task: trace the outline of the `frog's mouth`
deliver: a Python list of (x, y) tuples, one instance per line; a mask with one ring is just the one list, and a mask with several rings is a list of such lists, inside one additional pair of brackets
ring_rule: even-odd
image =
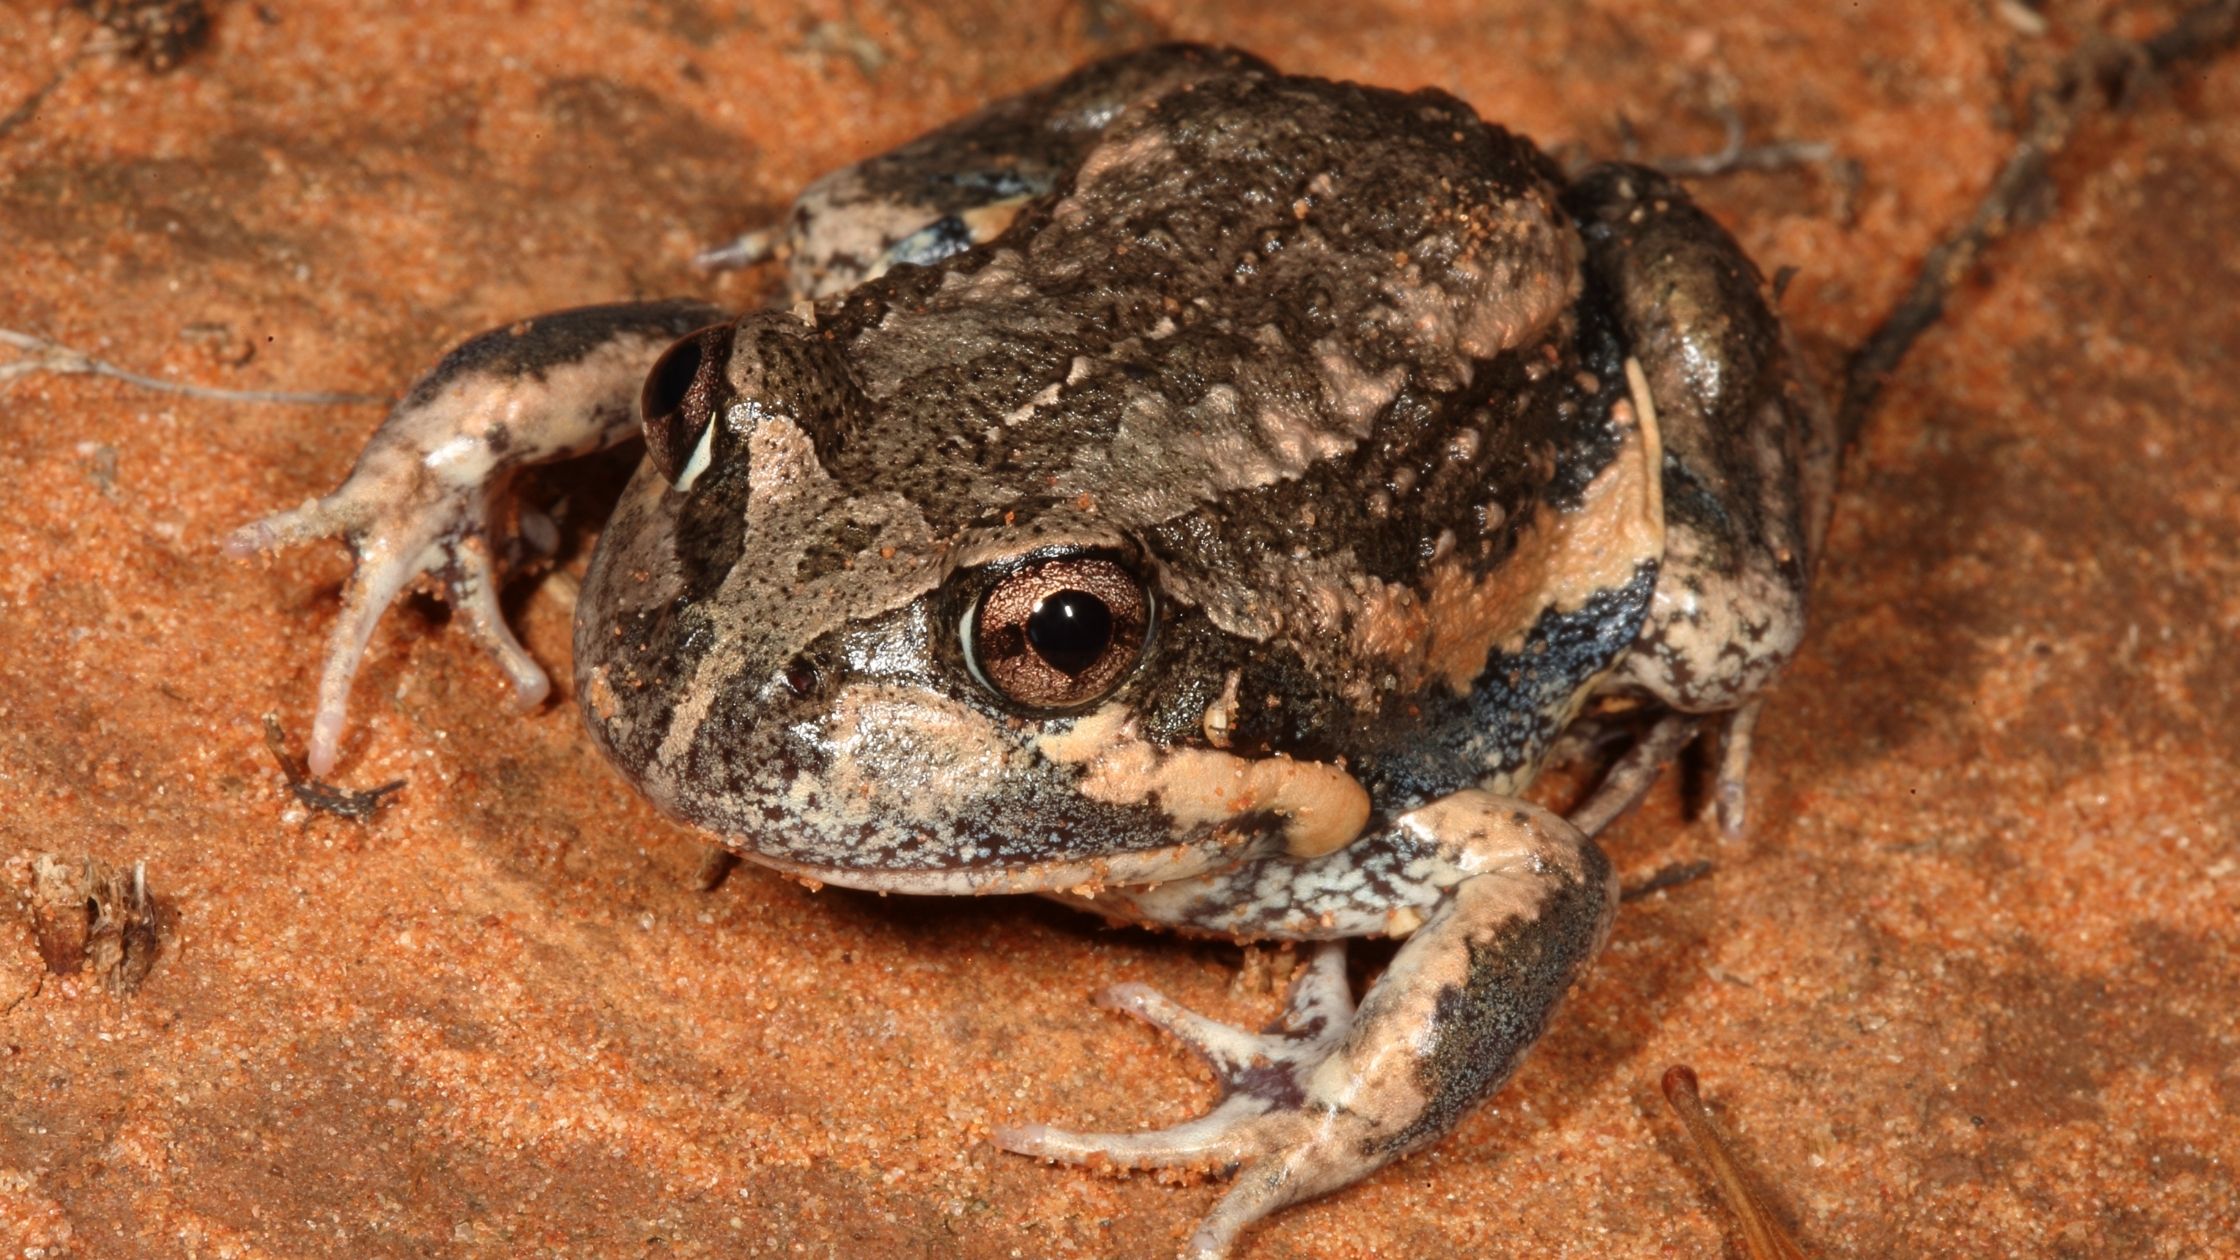
[(913, 869), (880, 869), (830, 866), (790, 859), (751, 849), (740, 851), (744, 858), (814, 886), (829, 885), (873, 892), (915, 895), (981, 895), (1061, 893), (1092, 899), (1107, 889), (1163, 883), (1227, 867), (1251, 852), (1268, 828), (1248, 820), (1236, 827), (1212, 829), (1203, 839), (1158, 848), (1091, 858), (1056, 859), (1029, 864)]
[(1302, 859), (1329, 852), (1358, 836), (1371, 814), (1368, 793), (1336, 765), (1278, 757), (1253, 759), (1205, 748), (1161, 748), (1142, 739), (1123, 704), (1031, 726), (1001, 721), (956, 700), (890, 684), (854, 684), (834, 696), (821, 721), (781, 724), (789, 745), (767, 763), (790, 769), (786, 784), (769, 783), (749, 811), (730, 801), (678, 801), (675, 811), (724, 835), (750, 859), (806, 880), (874, 891), (937, 894), (1060, 892), (1093, 897), (1100, 889), (1183, 879), (1277, 850)]

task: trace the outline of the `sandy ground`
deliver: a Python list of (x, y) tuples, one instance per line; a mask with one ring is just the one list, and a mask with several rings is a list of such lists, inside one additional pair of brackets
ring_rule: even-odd
[[(1116, 930), (1029, 900), (911, 902), (805, 888), (752, 870), (697, 892), (701, 843), (632, 797), (592, 750), (566, 697), (525, 719), (502, 712), (500, 678), (424, 597), (384, 620), (359, 685), (342, 784), (408, 783), (369, 824), (309, 814), (289, 797), (257, 724), (272, 709), (299, 739), (345, 559), (333, 545), (243, 564), (217, 554), (225, 530), (336, 483), (379, 408), (216, 404), (90, 378), (35, 374), (0, 384), (0, 1252), (30, 1256), (1155, 1256), (1169, 1254), (1218, 1190), (1048, 1168), (994, 1150), (991, 1126), (1034, 1119), (1119, 1128), (1186, 1117), (1212, 1084), (1177, 1048), (1085, 1001), (1107, 982), (1146, 980), (1211, 1013), (1253, 1022), (1272, 1011), (1284, 956)], [(1711, 877), (1629, 904), (1609, 950), (1517, 1081), (1440, 1147), (1261, 1230), (1247, 1256), (1738, 1256), (1710, 1186), (1655, 1092), (1665, 1065), (1689, 1061), (1780, 1213), (1817, 1255), (2211, 1256), (2240, 1248), (2240, 959), (2240, 650), (2240, 245), (2240, 64), (2228, 63), (2091, 130), (2059, 168), (2045, 221), (2002, 248), (1897, 380), (1846, 476), (1811, 639), (1761, 726), (1750, 834), (1724, 842), (1665, 786), (1606, 841), (1628, 878), (1700, 858)], [(1969, 205), (2007, 143), (2019, 86), (2098, 24), (2141, 34), (2164, 10), (2052, 0), (2035, 35), (1988, 3), (1738, 1), (1321, 5), (758, 3), (658, 0), (443, 5), (218, 3), (210, 42), (168, 73), (82, 46), (92, 23), (38, 0), (0, 0), (0, 115), (50, 89), (0, 130), (0, 320), (146, 372), (223, 387), (392, 392), (456, 338), (530, 312), (610, 297), (693, 291), (752, 306), (772, 276), (696, 277), (691, 250), (768, 219), (807, 178), (1086, 59), (1161, 35), (1240, 42), (1296, 70), (1450, 90), (1562, 152), (1617, 152), (1630, 125), (1653, 154), (1716, 148), (1723, 102), (1760, 138), (1830, 141), (1858, 177), (1807, 168), (1709, 181), (1698, 194), (1768, 267), (1796, 266), (1785, 309), (1824, 368), (1873, 326), (1934, 234)], [(161, 955), (129, 997), (43, 967), (26, 908), (35, 853), (144, 863), (160, 903)], [(565, 661), (565, 601), (525, 583), (514, 599), (532, 651)]]

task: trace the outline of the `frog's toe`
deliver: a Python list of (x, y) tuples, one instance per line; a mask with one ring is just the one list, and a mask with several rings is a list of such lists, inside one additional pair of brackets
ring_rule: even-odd
[(1135, 1016), (1170, 1034), (1200, 1056), (1214, 1072), (1226, 1098), (1256, 1097), (1273, 1105), (1296, 1103), (1305, 1070), (1324, 1059), (1348, 1030), (1354, 1003), (1345, 972), (1345, 946), (1343, 940), (1320, 943), (1309, 964), (1292, 983), (1283, 1013), (1259, 1034), (1236, 1028), (1194, 1012), (1148, 986), (1133, 983), (1114, 986), (1096, 995), (1096, 1004)]
[(1286, 1204), (1352, 1180), (1363, 1168), (1326, 1121), (1336, 1101), (1323, 1096), (1316, 1075), (1337, 1053), (1353, 1024), (1354, 1000), (1346, 974), (1344, 942), (1324, 942), (1292, 984), (1283, 1013), (1261, 1033), (1247, 1032), (1191, 1011), (1146, 985), (1122, 984), (1098, 994), (1098, 1004), (1142, 1018), (1187, 1045), (1211, 1066), (1221, 1090), (1220, 1102), (1203, 1116), (1168, 1128), (1138, 1133), (1086, 1133), (1038, 1125), (1005, 1128), (995, 1134), (998, 1144), (1013, 1152), (1062, 1162), (1132, 1169), (1186, 1169), (1205, 1172), (1244, 1171), (1192, 1239), (1189, 1256), (1222, 1257), (1244, 1228)]
[(226, 537), (222, 545), (225, 554), (237, 558), (244, 558), (293, 546), (320, 538), (342, 535), (364, 523), (348, 501), (336, 495), (306, 500), (296, 507), (268, 515), (239, 527)]
[(1333, 1029), (1340, 1028), (1352, 1018), (1356, 1007), (1346, 971), (1347, 945), (1344, 939), (1317, 942), (1308, 965), (1293, 981), (1280, 1027), (1303, 1034), (1314, 1021), (1320, 1020)]
[(470, 636), (491, 655), (513, 688), (515, 710), (525, 712), (543, 702), (550, 692), (550, 679), (512, 633), (499, 602), (500, 580), (488, 538), (473, 534), (448, 548), (451, 564), (445, 571), (446, 599), (463, 618)]
[(784, 234), (783, 227), (766, 227), (745, 232), (729, 240), (706, 247), (696, 253), (691, 260), (693, 265), (704, 272), (717, 273), (746, 268), (773, 257)]
[(1201, 1117), (1169, 1128), (1130, 1133), (1073, 1131), (1043, 1124), (1000, 1127), (994, 1135), (998, 1145), (1014, 1153), (1069, 1164), (1105, 1166), (1128, 1170), (1183, 1169), (1206, 1172), (1226, 1172), (1272, 1148), (1271, 1117), (1264, 1102), (1236, 1095)]
[(1184, 1254), (1194, 1260), (1215, 1260), (1227, 1256), (1242, 1231), (1281, 1208), (1350, 1183), (1383, 1161), (1364, 1154), (1362, 1137), (1333, 1100), (1298, 1099), (1282, 1105), (1240, 1093), (1232, 1095), (1205, 1116), (1170, 1128), (1140, 1133), (1081, 1133), (1037, 1125), (998, 1130), (997, 1141), (1007, 1150), (1062, 1162), (1133, 1170), (1158, 1169), (1237, 1174), (1230, 1187), (1194, 1233)]
[(1747, 774), (1755, 725), (1766, 699), (1759, 694), (1725, 716), (1719, 749), (1719, 762), (1711, 798), (1722, 833), (1731, 838), (1739, 836), (1745, 829), (1747, 817)]
[(1113, 986), (1097, 994), (1092, 1000), (1101, 1007), (1130, 1014), (1168, 1033), (1198, 1054), (1227, 1085), (1233, 1075), (1246, 1069), (1256, 1059), (1266, 1057), (1276, 1045), (1276, 1039), (1244, 1031), (1194, 1012), (1149, 986), (1131, 983)]
[(342, 606), (331, 633), (317, 691), (316, 709), (307, 746), (307, 763), (315, 776), (330, 773), (338, 759), (340, 738), (345, 727), (350, 690), (377, 622), (405, 586), (430, 568), (425, 539), (415, 540), (423, 545), (401, 545), (393, 538), (355, 540), (359, 560), (344, 588)]

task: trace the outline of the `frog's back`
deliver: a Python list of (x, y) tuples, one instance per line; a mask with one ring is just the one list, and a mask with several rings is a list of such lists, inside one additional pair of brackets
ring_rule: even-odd
[[(877, 429), (853, 475), (902, 488), (969, 565), (1047, 537), (1145, 547), (1175, 608), (1166, 633), (1197, 638), (1195, 655), (1232, 658), (1243, 686), (1286, 698), (1233, 734), (1248, 743), (1307, 754), (1417, 727), (1430, 691), (1457, 734), (1443, 743), (1412, 739), (1391, 773), (1426, 790), (1482, 774), (1489, 763), (1525, 765), (1567, 714), (1551, 713), (1489, 752), (1486, 715), (1467, 703), (1488, 656), (1440, 671), (1428, 658), (1438, 592), (1481, 592), (1541, 524), (1541, 504), (1569, 509), (1620, 451), (1609, 409), (1625, 388), (1608, 330), (1578, 326), (1578, 241), (1559, 207), (1558, 177), (1539, 151), (1438, 92), (1403, 93), (1277, 75), (1245, 65), (1132, 104), (996, 240), (928, 267), (900, 267), (825, 309), (823, 320), (871, 402)], [(1195, 670), (1143, 707), (1183, 737), (1198, 724), (1221, 674)], [(1464, 595), (1461, 617), (1489, 618), (1486, 595)], [(1577, 673), (1599, 670), (1608, 653), (1575, 661)], [(1498, 713), (1516, 705), (1508, 695), (1475, 707)]]

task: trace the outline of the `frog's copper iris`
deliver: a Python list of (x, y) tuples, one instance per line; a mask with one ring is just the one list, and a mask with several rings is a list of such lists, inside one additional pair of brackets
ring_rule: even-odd
[(1103, 558), (1074, 556), (1035, 561), (1003, 577), (990, 588), (974, 613), (969, 648), (975, 668), (989, 685), (1012, 702), (1035, 709), (1064, 710), (1090, 703), (1113, 691), (1141, 655), (1149, 623), (1149, 601), (1140, 580), (1121, 564)]

